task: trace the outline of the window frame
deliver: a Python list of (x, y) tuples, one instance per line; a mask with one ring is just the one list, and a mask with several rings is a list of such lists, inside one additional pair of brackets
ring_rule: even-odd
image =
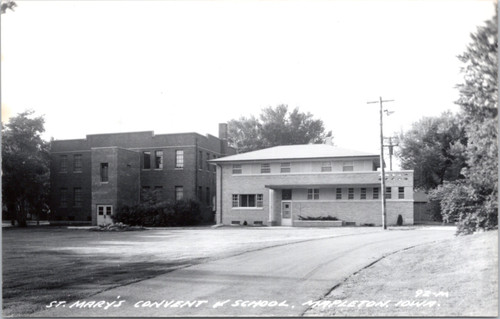
[(309, 188), (311, 189), (307, 189), (307, 200), (319, 200), (320, 195), (319, 188)]
[(155, 150), (154, 155), (154, 169), (157, 170), (162, 170), (164, 166), (163, 154), (163, 150)]
[(64, 188), (60, 188), (60, 200), (59, 207), (62, 208), (67, 208), (68, 206), (68, 188), (62, 187)]
[(326, 162), (321, 162), (321, 172), (332, 172), (332, 162), (330, 161), (324, 161)]
[(232, 208), (253, 209), (259, 209), (263, 208), (263, 194), (232, 194), (231, 201), (232, 199)]
[(242, 164), (233, 164), (232, 167), (232, 173), (233, 175), (237, 175), (242, 174)]
[(101, 183), (108, 183), (109, 181), (109, 163), (105, 162), (101, 162), (100, 165), (100, 179)]
[[(183, 186), (176, 186), (174, 187), (175, 193), (174, 192), (175, 197), (174, 197), (176, 201), (179, 201), (183, 199), (184, 197), (184, 195)], [(180, 193), (180, 197), (179, 199), (179, 195)]]
[(291, 162), (281, 162), (280, 165), (280, 173), (291, 173)]
[(73, 190), (73, 207), (82, 207), (83, 205), (82, 192), (82, 188), (80, 187), (74, 187)]
[(176, 150), (175, 153), (175, 169), (183, 169), (184, 167), (184, 150)]
[(271, 172), (271, 164), (269, 163), (261, 163), (260, 173), (263, 174), (270, 174)]
[(348, 188), (348, 200), (354, 200), (354, 188)]
[(343, 196), (342, 188), (336, 188), (336, 200), (342, 200), (342, 194)]
[[(143, 151), (142, 154), (143, 163), (142, 164), (142, 169), (145, 170), (149, 170), (152, 168), (151, 165), (151, 151)], [(145, 159), (147, 158), (148, 160)]]
[(360, 188), (360, 199), (362, 200), (366, 200), (367, 198), (367, 188)]
[(347, 161), (343, 162), (343, 164), (342, 171), (345, 172), (349, 172), (354, 171), (354, 165), (353, 161)]
[(385, 192), (385, 199), (392, 199), (392, 187), (386, 187)]
[(398, 187), (398, 199), (405, 199), (405, 194), (404, 187)]
[(380, 199), (380, 191), (379, 187), (374, 187), (372, 190), (372, 198), (374, 199), (378, 199), (376, 200)]
[(73, 172), (76, 173), (82, 173), (83, 169), (83, 159), (82, 154), (74, 154), (73, 157)]
[(59, 172), (62, 173), (67, 173), (68, 161), (68, 156), (66, 155), (60, 155), (59, 160)]

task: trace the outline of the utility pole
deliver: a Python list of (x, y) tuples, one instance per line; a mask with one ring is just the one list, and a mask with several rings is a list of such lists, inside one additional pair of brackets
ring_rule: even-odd
[(389, 140), (389, 144), (388, 145), (384, 145), (384, 147), (388, 147), (389, 151), (390, 161), (390, 171), (392, 171), (392, 162), (393, 150), (394, 146), (398, 146), (400, 144), (393, 144), (393, 137), (384, 138)]
[[(385, 195), (386, 191), (385, 186), (385, 175), (384, 160), (383, 127), (383, 102), (391, 102), (395, 100), (383, 100), (382, 97), (379, 97), (379, 101), (371, 101), (366, 103), (368, 104), (379, 103), (380, 107), (380, 155), (381, 177), (381, 190), (382, 216), (382, 220), (383, 230), (387, 229), (387, 223), (386, 218), (387, 220), (386, 209), (386, 200)], [(385, 110), (387, 113), (389, 116), (392, 112)]]

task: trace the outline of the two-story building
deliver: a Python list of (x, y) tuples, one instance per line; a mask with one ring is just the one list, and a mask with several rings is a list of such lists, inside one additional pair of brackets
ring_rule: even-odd
[(204, 136), (196, 133), (164, 134), (155, 135), (153, 131), (87, 135), (85, 139), (65, 140), (54, 140), (51, 146), (51, 217), (51, 223), (78, 224), (111, 224), (111, 215), (120, 206), (137, 204), (145, 194), (154, 192), (158, 201), (174, 201), (182, 199), (198, 199), (207, 220), (213, 215), (215, 195), (215, 167), (207, 161), (236, 153), (227, 143), (227, 124), (219, 124), (219, 138), (209, 135)]
[[(291, 226), (301, 218), (328, 216), (337, 218), (347, 225), (381, 225), (381, 172), (376, 170), (380, 167), (379, 155), (349, 150), (325, 144), (300, 145), (280, 146), (211, 160), (217, 167), (217, 202), (216, 221), (220, 224), (275, 225)], [(404, 224), (413, 224), (413, 171), (388, 171), (386, 175), (386, 197), (387, 225), (395, 225), (400, 214)]]

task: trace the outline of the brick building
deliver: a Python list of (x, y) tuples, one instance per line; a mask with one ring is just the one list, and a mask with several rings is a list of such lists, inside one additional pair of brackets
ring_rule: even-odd
[(85, 139), (65, 140), (54, 140), (51, 146), (51, 223), (100, 224), (112, 222), (110, 217), (118, 206), (137, 204), (141, 199), (141, 195), (153, 191), (159, 200), (173, 201), (181, 199), (196, 199), (200, 201), (203, 213), (208, 219), (213, 215), (216, 186), (215, 181), (215, 166), (209, 164), (209, 160), (236, 153), (235, 149), (227, 146), (227, 124), (219, 124), (219, 138), (209, 135), (204, 136), (196, 133), (164, 134), (155, 135), (153, 131), (87, 135)]
[[(293, 226), (298, 224), (299, 216), (306, 217), (332, 216), (337, 218), (347, 225), (363, 225), (368, 224), (381, 225), (381, 173), (376, 169), (380, 167), (379, 155), (359, 152), (322, 144), (323, 145), (298, 145), (280, 146), (216, 159), (211, 161), (217, 165), (217, 203), (216, 222), (222, 224), (255, 224)], [(413, 171), (388, 171), (386, 175), (386, 191), (387, 225), (395, 225), (400, 214), (404, 224), (413, 224)]]

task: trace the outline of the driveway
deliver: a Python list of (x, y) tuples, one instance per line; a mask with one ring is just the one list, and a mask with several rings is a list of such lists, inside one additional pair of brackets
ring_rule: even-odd
[(452, 238), (455, 230), (451, 228), (439, 228), (409, 230), (391, 230), (380, 232), (320, 239), (261, 249), (231, 257), (182, 268), (161, 276), (106, 291), (79, 302), (61, 303), (58, 308), (54, 302), (47, 310), (33, 314), (38, 317), (148, 316), (301, 316), (308, 307), (307, 302), (320, 299), (336, 285), (355, 272), (389, 254), (426, 243)]

